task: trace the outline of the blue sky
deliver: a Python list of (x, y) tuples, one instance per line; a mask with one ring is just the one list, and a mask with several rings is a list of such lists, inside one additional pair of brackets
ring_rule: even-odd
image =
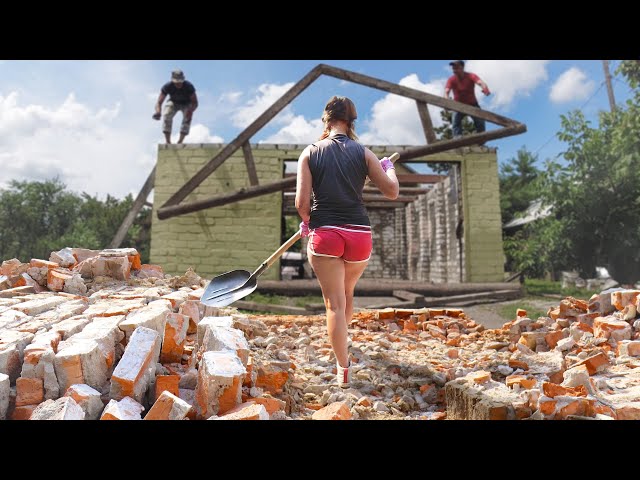
[[(163, 141), (159, 122), (152, 120), (153, 107), (162, 84), (167, 81), (173, 68), (181, 68), (196, 87), (201, 105), (195, 114), (188, 142), (228, 142), (290, 87), (318, 63), (325, 63), (440, 95), (450, 71), (447, 60), (240, 60), (74, 61), (0, 61), (0, 188), (9, 180), (40, 180), (59, 176), (70, 188), (103, 197), (108, 193), (118, 197), (137, 192), (154, 164), (158, 143)], [(606, 89), (600, 88), (604, 79), (601, 60), (467, 60), (467, 70), (475, 72), (486, 81), (493, 93), (489, 98), (477, 93), (483, 107), (526, 123), (529, 130), (525, 134), (489, 142), (498, 148), (499, 162), (507, 161), (523, 145), (539, 153), (540, 161), (558, 155), (564, 147), (553, 135), (560, 129), (560, 115), (582, 106), (587, 117), (596, 120), (598, 110), (608, 109)], [(322, 76), (252, 139), (253, 143), (310, 143), (320, 134), (320, 118), (325, 101), (335, 93), (353, 98), (358, 110), (357, 132), (364, 144), (420, 145), (424, 143), (417, 111), (412, 101), (361, 86)], [(621, 103), (629, 97), (629, 87), (619, 78), (613, 81), (616, 101)], [(432, 117), (437, 124), (440, 115), (434, 108)], [(173, 127), (177, 136), (179, 116)], [(620, 61), (613, 60), (612, 72)]]

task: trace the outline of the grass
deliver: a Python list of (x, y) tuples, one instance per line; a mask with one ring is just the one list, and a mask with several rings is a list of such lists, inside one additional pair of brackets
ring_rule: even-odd
[(560, 295), (564, 297), (568, 296), (572, 296), (576, 298), (587, 300), (595, 293), (601, 293), (598, 291), (575, 288), (576, 287), (564, 289), (561, 288), (561, 282), (557, 282), (537, 279), (525, 279), (524, 289), (527, 296), (539, 296), (549, 294)]
[(543, 310), (539, 308), (539, 307), (527, 302), (525, 298), (523, 301), (516, 304), (507, 305), (503, 305), (498, 308), (496, 313), (507, 321), (514, 320), (516, 317), (516, 310), (519, 308), (523, 309), (527, 311), (527, 317), (531, 319), (536, 319), (539, 317), (543, 317), (547, 315), (547, 310)]

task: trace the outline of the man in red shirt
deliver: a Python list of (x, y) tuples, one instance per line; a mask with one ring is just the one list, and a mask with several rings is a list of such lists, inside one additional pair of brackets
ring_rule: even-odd
[[(477, 84), (482, 88), (482, 92), (488, 96), (490, 93), (488, 86), (474, 73), (464, 71), (465, 62), (461, 60), (457, 60), (449, 63), (452, 68), (453, 74), (447, 81), (445, 88), (445, 98), (449, 98), (449, 94), (453, 89), (454, 100), (463, 103), (479, 108), (475, 93), (475, 85)], [(458, 112), (453, 112), (453, 134), (454, 138), (462, 135), (462, 121), (465, 114)], [(474, 123), (475, 129), (478, 133), (485, 131), (485, 120), (479, 118), (471, 117)]]

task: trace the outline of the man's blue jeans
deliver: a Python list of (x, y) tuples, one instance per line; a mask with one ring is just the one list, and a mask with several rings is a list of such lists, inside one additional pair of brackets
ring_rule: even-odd
[[(456, 137), (462, 136), (462, 122), (466, 114), (458, 112), (453, 112), (453, 122), (452, 126), (453, 132), (453, 136)], [(486, 120), (470, 116), (473, 121), (475, 128), (476, 132), (481, 133), (485, 131), (485, 121)], [(478, 108), (481, 108), (477, 105), (472, 105)]]

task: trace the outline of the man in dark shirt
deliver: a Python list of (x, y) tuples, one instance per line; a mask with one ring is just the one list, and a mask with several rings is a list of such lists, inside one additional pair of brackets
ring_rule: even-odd
[[(463, 103), (479, 108), (477, 100), (475, 96), (475, 85), (477, 84), (482, 88), (482, 92), (488, 96), (490, 93), (488, 86), (474, 73), (464, 71), (464, 61), (458, 60), (449, 63), (452, 68), (453, 74), (447, 81), (445, 88), (445, 98), (449, 98), (449, 94), (453, 89), (454, 100)], [(465, 114), (458, 112), (453, 112), (453, 134), (454, 138), (462, 135), (462, 121)], [(474, 123), (475, 129), (478, 133), (485, 131), (485, 120), (479, 118), (471, 117)]]
[(161, 105), (168, 94), (169, 98), (165, 106), (163, 125), (163, 131), (167, 144), (171, 143), (170, 139), (173, 119), (178, 110), (182, 112), (183, 116), (178, 144), (182, 144), (184, 139), (189, 133), (193, 112), (197, 109), (198, 105), (197, 97), (194, 85), (185, 79), (184, 73), (180, 70), (173, 70), (171, 77), (171, 81), (166, 83), (162, 88), (155, 107), (154, 119), (160, 120), (161, 116)]

